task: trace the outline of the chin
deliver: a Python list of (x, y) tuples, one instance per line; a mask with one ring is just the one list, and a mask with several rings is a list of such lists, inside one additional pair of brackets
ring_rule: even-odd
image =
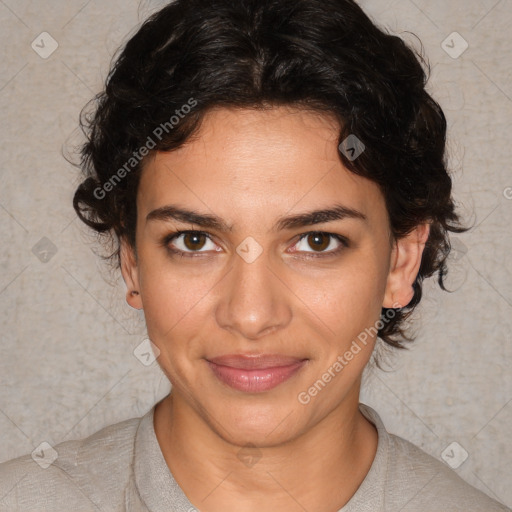
[(259, 447), (274, 446), (282, 444), (291, 440), (299, 435), (300, 425), (296, 412), (289, 406), (263, 404), (259, 406), (254, 404), (245, 406), (228, 403), (227, 410), (219, 417), (220, 409), (216, 407), (217, 414), (215, 423), (210, 425), (225, 441), (241, 447), (251, 444)]

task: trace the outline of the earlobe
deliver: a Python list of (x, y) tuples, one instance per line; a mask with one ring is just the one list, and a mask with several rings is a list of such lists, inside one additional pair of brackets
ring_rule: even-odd
[(134, 250), (124, 238), (120, 244), (121, 273), (127, 287), (126, 298), (126, 302), (133, 308), (139, 310), (143, 308), (139, 284), (138, 273), (138, 269)]
[(404, 237), (396, 240), (391, 256), (390, 270), (388, 276), (383, 303), (383, 307), (388, 308), (400, 308), (406, 306), (410, 303), (414, 295), (413, 284), (415, 281), (420, 268), (423, 253), (430, 231), (430, 224), (426, 223), (417, 226), (414, 230)]

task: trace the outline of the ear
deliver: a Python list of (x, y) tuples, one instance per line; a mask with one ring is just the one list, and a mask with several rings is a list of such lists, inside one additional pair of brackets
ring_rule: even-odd
[(139, 284), (138, 268), (134, 248), (123, 238), (120, 243), (121, 271), (124, 281), (127, 287), (126, 298), (126, 302), (132, 307), (139, 310), (143, 308)]
[(383, 303), (383, 307), (388, 308), (400, 308), (408, 305), (414, 295), (413, 284), (418, 274), (425, 245), (428, 239), (430, 231), (430, 224), (427, 223), (418, 225), (411, 233), (395, 241), (395, 245), (392, 251), (390, 269), (388, 276)]

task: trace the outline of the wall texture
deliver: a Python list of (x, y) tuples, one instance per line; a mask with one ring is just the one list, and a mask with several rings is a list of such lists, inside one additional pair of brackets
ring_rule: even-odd
[[(123, 281), (93, 254), (99, 246), (76, 218), (70, 202), (79, 174), (61, 155), (62, 145), (81, 141), (77, 123), (79, 111), (102, 87), (112, 55), (142, 20), (164, 3), (160, 0), (0, 0), (0, 43), (2, 54), (0, 81), (1, 142), (0, 147), (0, 232), (2, 241), (0, 283), (0, 462), (30, 452), (44, 440), (51, 444), (88, 435), (109, 424), (143, 414), (169, 391), (169, 383), (155, 361), (146, 367), (134, 353), (145, 337), (143, 317), (125, 304)], [(373, 19), (417, 46), (417, 41), (408, 31), (420, 36), (433, 69), (429, 88), (445, 110), (449, 123), (449, 155), (457, 200), (466, 220), (475, 226), (469, 233), (454, 238), (448, 283), (454, 293), (441, 292), (434, 281), (428, 283), (413, 326), (419, 333), (413, 349), (386, 356), (389, 371), (368, 370), (361, 399), (379, 411), (388, 429), (418, 445), (432, 455), (451, 464), (466, 481), (512, 507), (511, 467), (512, 381), (512, 265), (511, 252), (512, 186), (510, 131), (512, 127), (512, 37), (512, 0), (365, 0), (360, 3)]]

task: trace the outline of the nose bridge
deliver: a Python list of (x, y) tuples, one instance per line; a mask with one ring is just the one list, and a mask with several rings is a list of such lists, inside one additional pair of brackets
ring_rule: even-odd
[(267, 252), (257, 246), (254, 240), (246, 240), (237, 247), (237, 254), (233, 254), (233, 266), (224, 283), (221, 295), (216, 310), (216, 315), (219, 326), (249, 339), (257, 339), (268, 332), (284, 327), (290, 321), (291, 315), (290, 306), (287, 301), (286, 289), (270, 268), (270, 259)]

